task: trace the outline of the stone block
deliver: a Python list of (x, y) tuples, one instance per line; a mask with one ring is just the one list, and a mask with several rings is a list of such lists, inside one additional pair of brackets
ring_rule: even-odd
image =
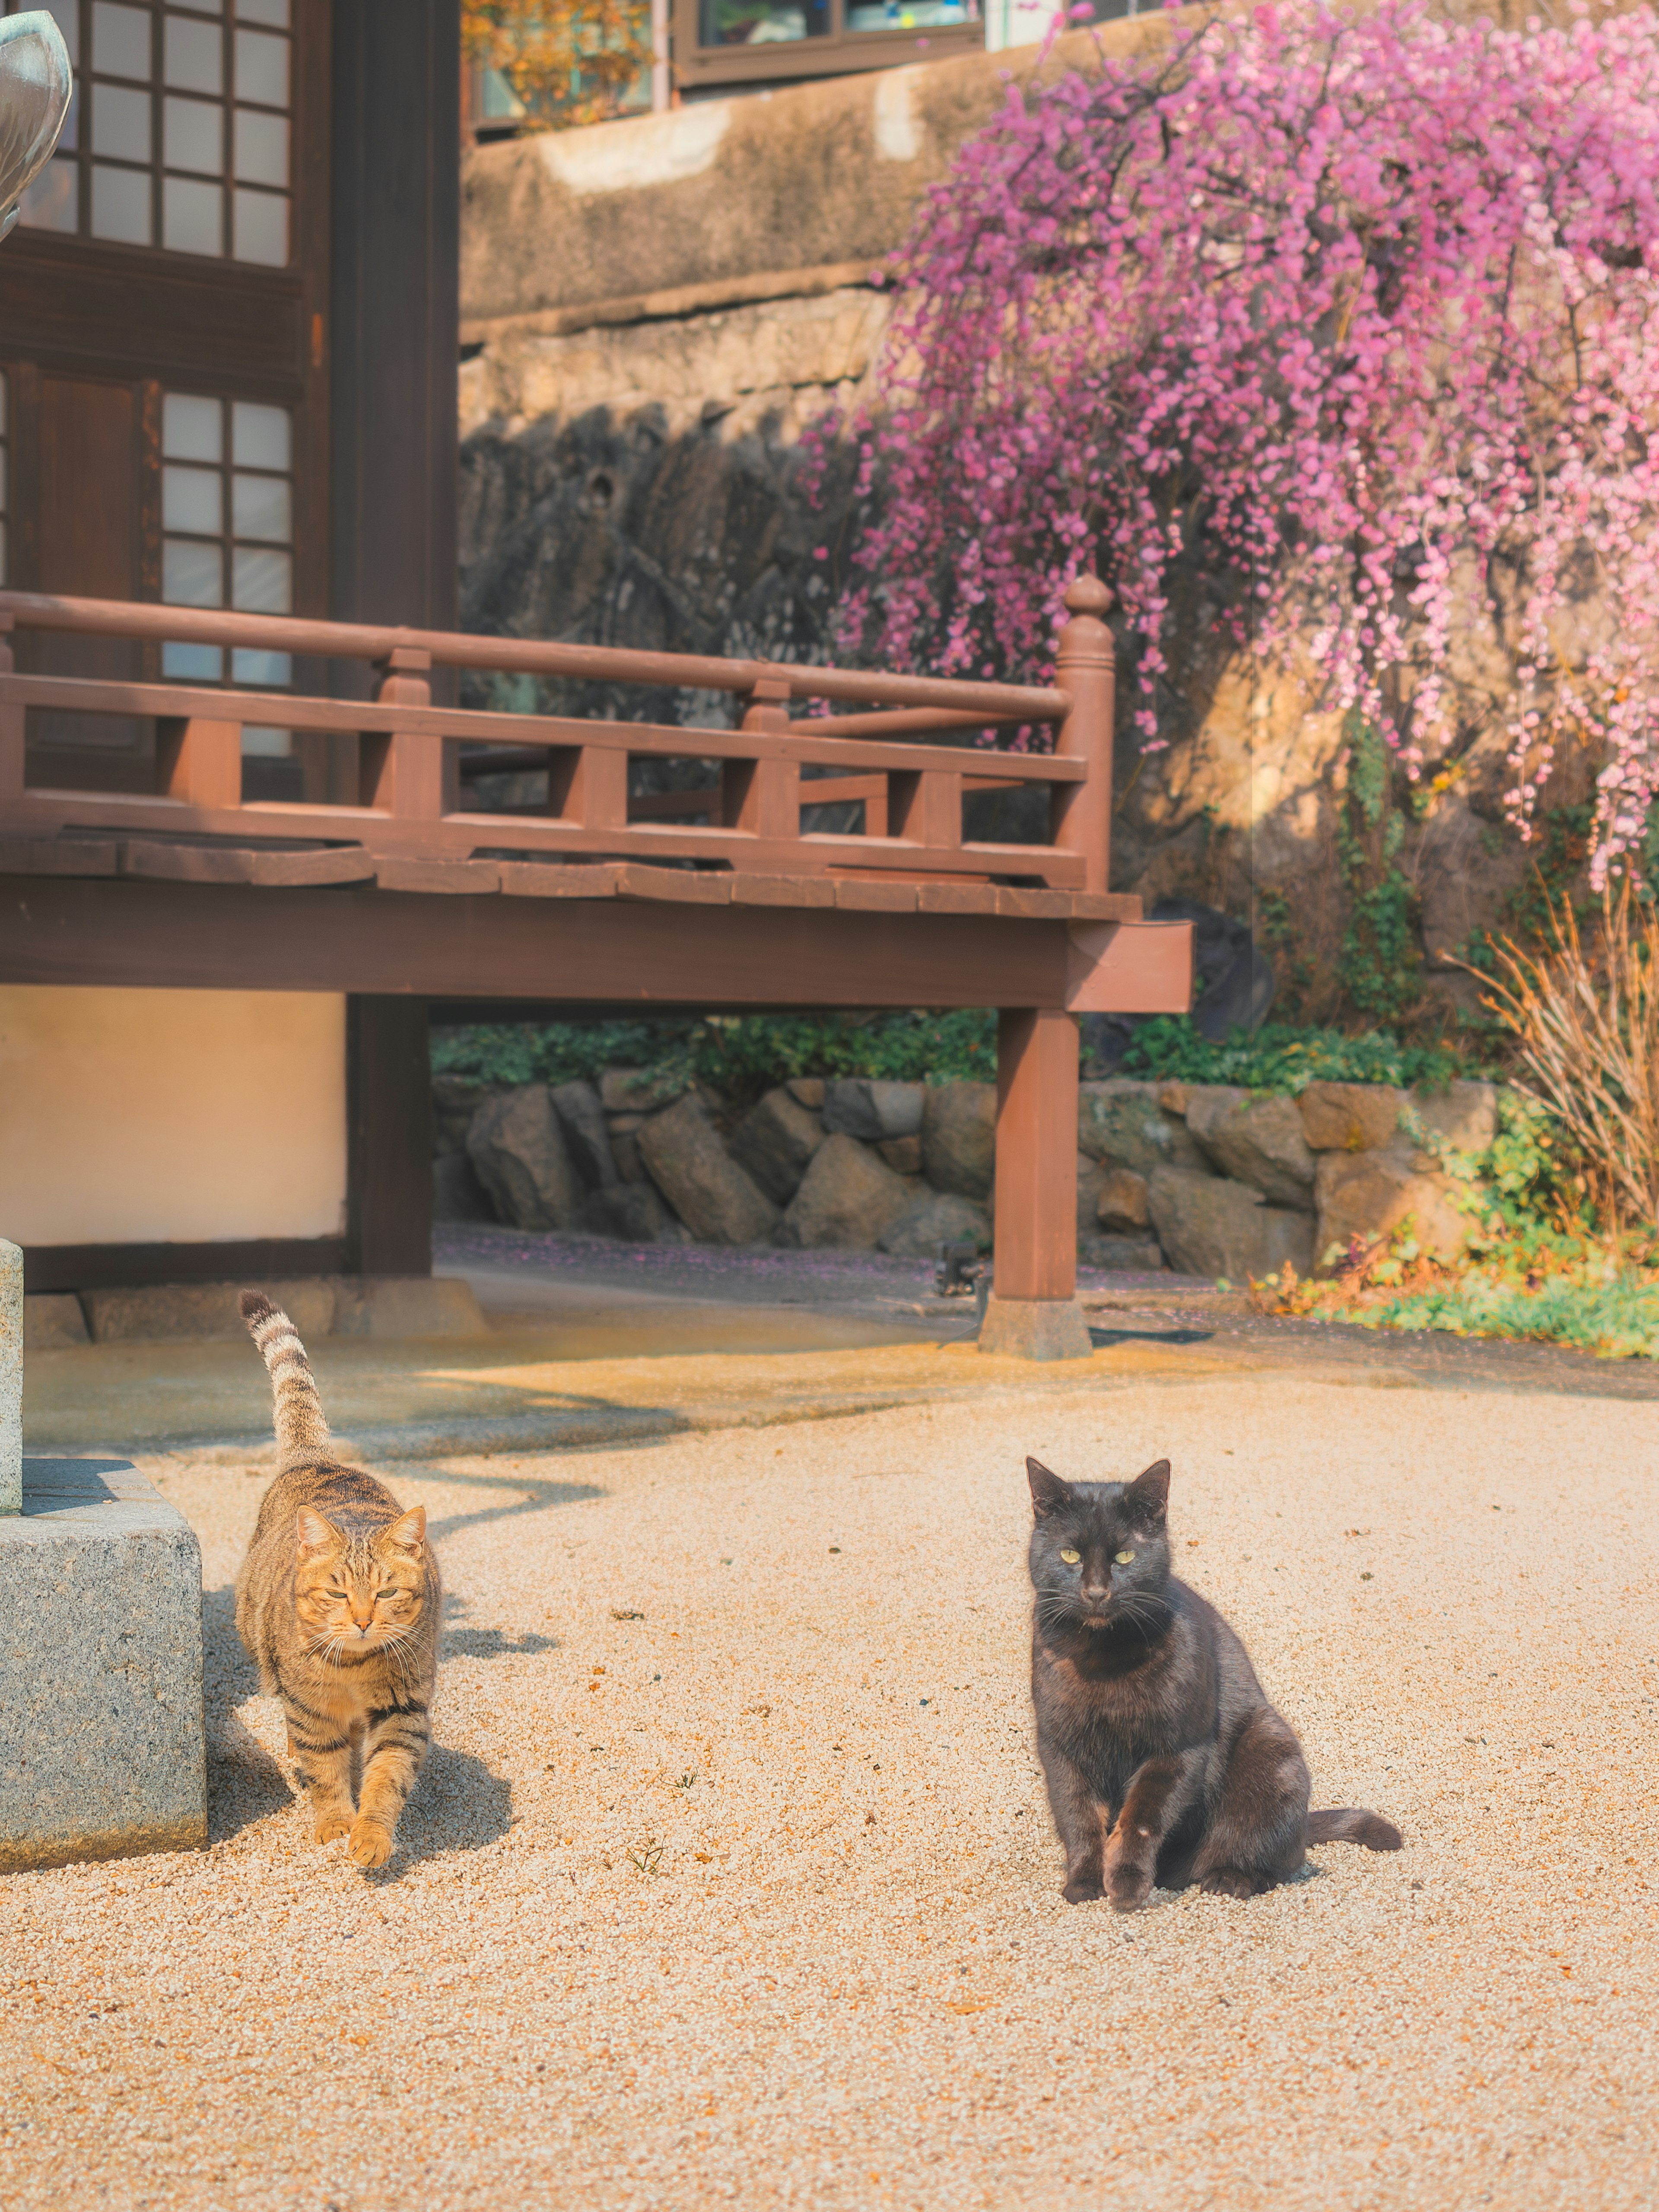
[(1454, 1186), (1443, 1173), (1418, 1170), (1411, 1155), (1395, 1152), (1370, 1151), (1355, 1152), (1328, 1152), (1321, 1156), (1316, 1182), (1318, 1219), (1316, 1254), (1322, 1268), (1333, 1246), (1345, 1251), (1353, 1237), (1369, 1243), (1398, 1228), (1408, 1215), (1413, 1218), (1419, 1244), (1438, 1257), (1452, 1258), (1462, 1249), (1468, 1224), (1454, 1202)]
[(994, 1175), (996, 1085), (987, 1083), (962, 1082), (925, 1086), (921, 1133), (924, 1175), (934, 1188), (975, 1199), (987, 1199), (991, 1194)]
[(428, 1277), (356, 1276), (335, 1278), (335, 1308), (332, 1334), (386, 1340), (423, 1338), (477, 1338), (490, 1333), (471, 1285), (463, 1279)]
[(812, 1078), (790, 1079), (786, 1086), (797, 1102), (811, 1111), (821, 1113), (825, 1101), (826, 1085), (823, 1079)]
[(646, 1181), (646, 1171), (640, 1156), (636, 1132), (618, 1133), (613, 1131), (611, 1136), (612, 1152), (621, 1181), (629, 1185)]
[(824, 1139), (824, 1127), (818, 1115), (800, 1103), (787, 1085), (770, 1090), (740, 1121), (728, 1142), (728, 1151), (769, 1199), (778, 1205), (787, 1205), (799, 1188), (810, 1161)]
[(1297, 1101), (1281, 1095), (1253, 1099), (1247, 1091), (1231, 1086), (1190, 1086), (1185, 1118), (1187, 1128), (1221, 1173), (1258, 1191), (1271, 1203), (1311, 1212), (1316, 1158), (1304, 1137)]
[(823, 1111), (824, 1129), (830, 1133), (842, 1133), (868, 1144), (921, 1134), (925, 1086), (919, 1083), (883, 1081), (866, 1079), (837, 1079), (826, 1084)]
[(690, 1076), (660, 1069), (641, 1070), (615, 1068), (602, 1072), (599, 1086), (602, 1103), (607, 1114), (628, 1112), (652, 1114), (671, 1104), (690, 1087)]
[(881, 1140), (876, 1147), (882, 1158), (894, 1172), (908, 1177), (919, 1177), (922, 1170), (922, 1150), (921, 1135), (917, 1134)]
[(568, 1152), (580, 1176), (591, 1187), (605, 1188), (619, 1181), (599, 1089), (590, 1082), (575, 1081), (550, 1087), (550, 1095), (562, 1128)]
[(1451, 1150), (1467, 1155), (1480, 1154), (1490, 1147), (1497, 1135), (1497, 1087), (1489, 1083), (1461, 1079), (1451, 1084), (1446, 1091), (1435, 1095), (1419, 1088), (1413, 1092), (1411, 1102), (1424, 1127), (1439, 1136)]
[(1314, 1152), (1382, 1150), (1395, 1142), (1399, 1112), (1406, 1098), (1402, 1091), (1389, 1086), (1318, 1080), (1309, 1085), (1300, 1096), (1300, 1112), (1305, 1141)]
[(197, 1539), (181, 1515), (124, 1460), (30, 1458), (23, 1462), (22, 1512), (0, 1522), (0, 1872), (207, 1846), (208, 1837), (202, 1679), (201, 1561)]
[(434, 1153), (440, 1156), (464, 1151), (467, 1130), (476, 1112), (499, 1088), (471, 1078), (446, 1073), (434, 1077), (432, 1085)]
[(991, 1218), (987, 1207), (958, 1194), (927, 1192), (913, 1200), (886, 1225), (877, 1240), (878, 1249), (889, 1255), (936, 1260), (940, 1243), (973, 1243), (982, 1251), (991, 1245)]
[(467, 1133), (467, 1152), (501, 1220), (526, 1230), (548, 1231), (569, 1226), (584, 1193), (547, 1086), (539, 1083), (522, 1085), (486, 1103), (475, 1115)]
[(978, 1337), (978, 1351), (987, 1353), (1043, 1362), (1089, 1358), (1093, 1349), (1082, 1306), (1077, 1300), (1021, 1300), (1000, 1298), (992, 1294)]
[(69, 1348), (87, 1345), (91, 1340), (79, 1297), (68, 1292), (26, 1294), (23, 1302), (22, 1345), (25, 1353)]
[(15, 1516), (21, 1510), (22, 1367), (24, 1317), (23, 1260), (21, 1247), (0, 1239), (0, 1516)]
[(1121, 1078), (1079, 1085), (1079, 1150), (1106, 1166), (1127, 1168), (1145, 1176), (1162, 1164), (1206, 1171), (1209, 1163), (1179, 1115), (1162, 1108), (1158, 1100), (1159, 1085)]
[(1160, 1168), (1148, 1180), (1148, 1211), (1162, 1250), (1170, 1267), (1180, 1272), (1208, 1278), (1224, 1277), (1235, 1283), (1276, 1271), (1288, 1260), (1301, 1274), (1310, 1271), (1314, 1250), (1314, 1220), (1308, 1213), (1268, 1206), (1253, 1186), (1181, 1169)]
[(726, 1145), (697, 1099), (683, 1096), (672, 1105), (646, 1121), (636, 1135), (640, 1153), (651, 1178), (696, 1239), (730, 1246), (769, 1241), (780, 1217), (773, 1203), (726, 1152)]
[(799, 1188), (783, 1216), (783, 1226), (790, 1243), (809, 1249), (874, 1249), (883, 1233), (912, 1203), (912, 1189), (869, 1148), (844, 1134), (828, 1135), (815, 1153)]
[(579, 1210), (574, 1226), (586, 1233), (614, 1238), (631, 1244), (677, 1243), (687, 1241), (687, 1231), (649, 1181), (629, 1179), (590, 1192)]
[(1146, 1231), (1149, 1222), (1147, 1180), (1127, 1169), (1114, 1169), (1105, 1171), (1097, 1200), (1096, 1219), (1101, 1227), (1124, 1234)]
[(89, 1290), (82, 1297), (92, 1338), (96, 1342), (238, 1341), (247, 1335), (237, 1304), (243, 1287), (258, 1287), (289, 1315), (302, 1339), (307, 1341), (332, 1334), (335, 1324), (336, 1278), (318, 1277), (249, 1283), (246, 1280)]
[(489, 1222), (497, 1219), (494, 1206), (467, 1153), (464, 1151), (440, 1156), (433, 1163), (434, 1219), (437, 1222)]
[(1161, 1247), (1152, 1237), (1093, 1236), (1079, 1240), (1079, 1265), (1103, 1272), (1155, 1272), (1164, 1269), (1166, 1264)]

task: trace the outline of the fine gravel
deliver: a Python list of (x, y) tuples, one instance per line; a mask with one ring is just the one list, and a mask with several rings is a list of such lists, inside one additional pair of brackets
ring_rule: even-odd
[[(263, 1480), (173, 1459), (162, 1480), (201, 1534), (206, 1568), (214, 1844), (209, 1850), (0, 1881), (0, 2193), (8, 2207), (306, 2208), (311, 2212), (516, 2205), (1151, 2208), (1646, 2207), (1659, 2198), (1652, 1755), (1656, 1729), (1656, 1442), (1645, 1407), (1553, 1396), (1352, 1388), (1279, 1375), (918, 1408), (560, 1455), (388, 1468), (399, 1496), (428, 1505), (453, 1597), (433, 1757), (383, 1877), (313, 1844), (278, 1764), (279, 1721), (234, 1641), (228, 1591)], [(1030, 1737), (1024, 1564), (1026, 1451), (1071, 1475), (1127, 1474), (1168, 1453), (1178, 1554), (1190, 1579), (1224, 1608), (1309, 1752), (1317, 1804), (1370, 1803), (1404, 1829), (1401, 1855), (1322, 1847), (1304, 1880), (1249, 1903), (1158, 1893), (1140, 1916), (1067, 1905)]]

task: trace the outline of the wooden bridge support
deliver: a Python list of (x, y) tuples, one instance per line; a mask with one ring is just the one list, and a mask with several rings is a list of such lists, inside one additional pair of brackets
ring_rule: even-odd
[(1000, 1012), (994, 1232), (994, 1289), (980, 1339), (980, 1350), (1042, 1359), (1086, 1357), (1091, 1348), (1088, 1330), (1075, 1297), (1079, 1038), (1074, 1018), (1060, 1010), (1013, 1009)]

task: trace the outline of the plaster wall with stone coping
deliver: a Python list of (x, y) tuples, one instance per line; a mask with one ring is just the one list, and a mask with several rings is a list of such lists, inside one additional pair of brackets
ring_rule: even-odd
[(346, 1186), (345, 1000), (340, 995), (0, 986), (0, 1232), (23, 1246), (313, 1237), (336, 1235), (343, 1228)]

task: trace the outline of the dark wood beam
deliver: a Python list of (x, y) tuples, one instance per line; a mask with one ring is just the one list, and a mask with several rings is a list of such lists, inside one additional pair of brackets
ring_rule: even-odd
[(348, 886), (273, 889), (123, 878), (86, 879), (0, 875), (0, 981), (12, 983), (324, 991), (474, 1001), (532, 1000), (649, 1008), (1062, 1006), (1066, 1001), (1066, 921), (987, 915), (666, 903), (646, 900), (428, 896)]
[[(307, 1239), (261, 1239), (229, 1242), (33, 1246), (24, 1248), (24, 1285), (27, 1294), (179, 1283), (270, 1280), (346, 1273), (349, 1268), (349, 1255), (345, 1237)], [(429, 1272), (429, 1260), (417, 1272)]]
[(348, 1003), (348, 1237), (353, 1272), (366, 1274), (425, 1275), (430, 1273), (433, 1200), (433, 1133), (428, 1018), (423, 1000), (400, 997), (353, 995)]

